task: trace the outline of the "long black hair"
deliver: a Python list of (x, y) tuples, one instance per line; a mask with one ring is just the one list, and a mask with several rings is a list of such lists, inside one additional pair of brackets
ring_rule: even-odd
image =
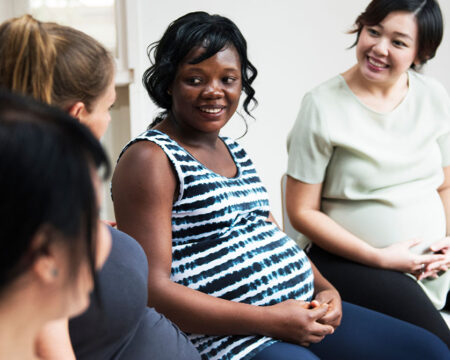
[(211, 15), (205, 12), (191, 12), (177, 19), (169, 25), (161, 39), (148, 47), (148, 55), (152, 64), (145, 72), (143, 76), (143, 83), (154, 103), (165, 111), (156, 118), (152, 126), (163, 119), (170, 111), (172, 104), (172, 99), (168, 91), (175, 78), (178, 67), (192, 49), (201, 46), (206, 50), (198, 57), (190, 62), (196, 64), (213, 56), (223, 48), (230, 45), (234, 46), (240, 58), (242, 83), (243, 91), (247, 94), (243, 104), (244, 111), (251, 116), (249, 106), (252, 101), (256, 106), (257, 102), (254, 97), (255, 91), (251, 85), (257, 76), (257, 70), (249, 60), (247, 54), (247, 43), (237, 26), (228, 18), (218, 15)]
[[(73, 276), (82, 259), (88, 259), (94, 280), (96, 246), (93, 236), (98, 218), (98, 207), (96, 194), (92, 179), (92, 170), (104, 166), (106, 175), (110, 172), (109, 164), (105, 153), (99, 143), (87, 128), (60, 110), (38, 103), (31, 99), (0, 91), (0, 277), (0, 292), (30, 267), (38, 256), (47, 250), (51, 241), (63, 241), (70, 252), (70, 263)], [(49, 237), (48, 241), (36, 250), (32, 242), (34, 237), (44, 226), (56, 231), (60, 236)]]

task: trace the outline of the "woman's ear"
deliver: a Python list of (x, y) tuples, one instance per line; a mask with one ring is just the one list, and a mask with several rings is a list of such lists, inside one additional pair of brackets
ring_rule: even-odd
[(38, 257), (35, 261), (32, 268), (35, 275), (41, 282), (49, 285), (55, 283), (59, 276), (60, 272), (56, 264), (54, 257), (44, 254)]
[(427, 55), (425, 58), (426, 59), (420, 59), (419, 54), (416, 54), (416, 56), (413, 62), (414, 65), (416, 69), (420, 69), (421, 65), (422, 66), (429, 60), (430, 56)]
[(55, 243), (51, 241), (51, 237), (55, 235), (51, 229), (45, 227), (37, 231), (32, 242), (32, 249), (38, 253), (31, 268), (35, 276), (42, 282), (46, 284), (52, 284), (57, 280), (60, 274), (59, 261), (57, 261), (57, 257), (61, 255), (57, 251)]
[(69, 107), (68, 112), (71, 116), (81, 121), (83, 116), (86, 111), (86, 107), (84, 103), (80, 101)]

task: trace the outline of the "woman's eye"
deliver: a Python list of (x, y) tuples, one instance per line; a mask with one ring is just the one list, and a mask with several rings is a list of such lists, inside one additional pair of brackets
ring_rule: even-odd
[(376, 30), (372, 28), (368, 28), (367, 31), (370, 35), (377, 36), (379, 35), (379, 32)]
[(226, 84), (230, 84), (237, 80), (235, 77), (224, 77), (222, 81)]
[(187, 78), (187, 83), (191, 85), (197, 85), (201, 83), (201, 79), (198, 77)]
[(407, 45), (403, 42), (398, 40), (394, 40), (393, 43), (395, 46), (400, 47), (407, 47)]

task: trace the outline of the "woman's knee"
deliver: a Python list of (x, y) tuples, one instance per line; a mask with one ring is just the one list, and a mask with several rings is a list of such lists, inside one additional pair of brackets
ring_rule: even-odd
[(277, 360), (281, 359), (286, 360), (319, 360), (319, 358), (315, 355), (308, 349), (301, 346), (284, 342), (276, 342), (261, 351), (252, 358), (252, 360)]

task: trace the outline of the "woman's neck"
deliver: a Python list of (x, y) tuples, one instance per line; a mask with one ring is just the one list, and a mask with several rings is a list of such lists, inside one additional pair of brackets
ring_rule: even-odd
[(219, 133), (204, 133), (196, 130), (178, 122), (176, 120), (172, 115), (171, 114), (154, 128), (165, 133), (182, 145), (188, 148), (214, 148), (220, 143), (219, 138)]
[(179, 124), (171, 118), (167, 118), (154, 128), (161, 131), (169, 136), (185, 149), (197, 161), (210, 170), (225, 177), (231, 178), (236, 176), (238, 170), (233, 158), (224, 142), (219, 137), (219, 132), (202, 132), (183, 124)]
[(38, 359), (36, 354), (35, 341), (40, 330), (46, 321), (40, 316), (44, 313), (40, 309), (34, 298), (27, 294), (22, 293), (21, 296), (16, 296), (7, 294), (0, 299), (0, 360), (34, 360)]
[(352, 92), (368, 107), (378, 112), (387, 113), (396, 108), (402, 101), (408, 92), (409, 84), (408, 74), (404, 73), (400, 76), (390, 82), (376, 83), (378, 82), (371, 82), (362, 76), (357, 65), (356, 65), (345, 72), (342, 75)]

